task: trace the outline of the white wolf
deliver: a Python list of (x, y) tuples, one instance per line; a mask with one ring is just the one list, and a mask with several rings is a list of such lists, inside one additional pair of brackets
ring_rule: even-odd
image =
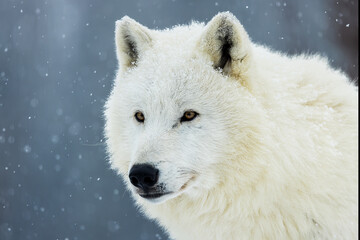
[(107, 102), (105, 111), (107, 144), (112, 167), (122, 175), (135, 200), (148, 217), (156, 219), (169, 233), (172, 238), (186, 240), (197, 239), (356, 239), (358, 231), (358, 90), (343, 73), (330, 67), (324, 58), (304, 55), (290, 57), (272, 51), (251, 41), (243, 27), (231, 13), (218, 13), (207, 25), (199, 23), (162, 30), (150, 30), (126, 16), (116, 23), (116, 50), (119, 67), (112, 92)]

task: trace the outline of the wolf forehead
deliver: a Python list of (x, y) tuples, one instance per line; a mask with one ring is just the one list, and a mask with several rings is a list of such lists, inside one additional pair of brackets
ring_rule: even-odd
[(197, 108), (204, 100), (206, 105), (210, 104), (212, 100), (221, 101), (224, 99), (223, 95), (229, 92), (229, 86), (236, 83), (224, 83), (227, 77), (217, 70), (213, 68), (212, 62), (200, 57), (195, 56), (193, 50), (185, 53), (177, 51), (173, 52), (162, 49), (159, 51), (154, 47), (146, 52), (127, 71), (119, 73), (116, 80), (116, 84), (119, 85), (115, 91), (119, 91), (122, 95), (127, 97), (127, 102), (137, 105), (151, 105), (168, 107), (172, 104), (177, 106), (181, 110), (185, 110), (191, 108)]
[(215, 106), (220, 102), (224, 101), (224, 94), (229, 93), (224, 86), (219, 87), (220, 83), (211, 73), (212, 69), (205, 71), (196, 71), (196, 69), (183, 68), (176, 66), (173, 68), (156, 74), (156, 68), (149, 71), (140, 67), (134, 70), (134, 72), (129, 72), (127, 76), (123, 76), (119, 80), (119, 84), (116, 96), (120, 97), (119, 102), (124, 101), (129, 111), (150, 111), (153, 115), (165, 110), (170, 114), (183, 112), (181, 111), (192, 110), (201, 111), (202, 114), (209, 111), (215, 111), (209, 106)]
[[(203, 95), (216, 94), (227, 91), (224, 80), (228, 78), (228, 75), (222, 73), (222, 69), (217, 66), (208, 54), (203, 54), (203, 48), (199, 48), (198, 45), (203, 43), (204, 24), (195, 22), (187, 26), (177, 26), (171, 29), (165, 30), (150, 30), (125, 16), (122, 20), (117, 21), (116, 32), (116, 38), (117, 54), (119, 61), (119, 68), (115, 84), (122, 85), (114, 91), (121, 91), (127, 95), (132, 94), (139, 98), (132, 102), (138, 102), (139, 100), (152, 98), (154, 100), (161, 98), (169, 98), (183, 102), (191, 101), (194, 95), (198, 101)], [(224, 56), (220, 61), (224, 62)]]
[[(211, 81), (214, 77), (214, 70), (211, 61), (198, 54), (200, 54), (195, 40), (191, 38), (199, 39), (200, 37), (197, 28), (203, 28), (202, 24), (195, 24), (194, 28), (180, 26), (168, 31), (156, 32), (152, 32), (152, 42), (144, 49), (137, 45), (145, 44), (142, 42), (138, 42), (132, 47), (136, 47), (136, 55), (133, 56), (129, 65), (123, 65), (127, 64), (126, 59), (119, 59), (120, 67), (118, 77), (120, 81), (133, 81), (138, 88), (142, 86), (149, 90), (153, 90), (173, 87), (180, 91), (184, 89), (189, 93), (195, 83), (200, 89), (203, 80)], [(188, 31), (184, 34), (180, 34), (182, 27)], [(184, 36), (189, 35), (189, 38), (184, 38)], [(177, 40), (177, 38), (183, 38), (183, 40)], [(217, 77), (225, 77), (221, 75)], [(208, 84), (211, 82), (203, 82)]]
[(221, 72), (214, 70), (211, 63), (205, 62), (201, 59), (185, 58), (177, 62), (170, 60), (164, 63), (154, 64), (149, 67), (147, 62), (139, 62), (138, 66), (117, 77), (118, 85), (115, 95), (123, 99), (119, 101), (126, 101), (128, 110), (134, 112), (138, 110), (151, 112), (153, 116), (162, 111), (168, 111), (170, 115), (175, 115), (182, 114), (187, 110), (193, 110), (203, 115), (223, 111), (221, 108), (214, 107), (223, 104), (229, 106), (229, 99), (224, 96), (229, 95), (235, 95), (238, 83), (237, 81), (227, 81), (227, 77), (221, 74)]

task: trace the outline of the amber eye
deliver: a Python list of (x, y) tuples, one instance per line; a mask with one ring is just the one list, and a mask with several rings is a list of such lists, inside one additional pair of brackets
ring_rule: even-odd
[(191, 111), (186, 111), (183, 115), (180, 120), (180, 122), (191, 121), (197, 117), (198, 113), (194, 111), (193, 111), (189, 110)]
[(138, 111), (139, 112), (136, 112), (134, 116), (137, 121), (141, 123), (143, 123), (145, 119), (145, 118), (142, 112)]

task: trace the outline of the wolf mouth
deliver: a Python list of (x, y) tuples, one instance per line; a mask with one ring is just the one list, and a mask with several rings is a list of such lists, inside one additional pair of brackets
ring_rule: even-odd
[(179, 195), (184, 192), (186, 188), (188, 188), (191, 183), (196, 179), (197, 175), (193, 175), (185, 184), (181, 186), (181, 188), (177, 191), (176, 192), (172, 191), (167, 191), (169, 192), (164, 191), (165, 189), (163, 186), (156, 188), (145, 189), (145, 191), (138, 189), (136, 189), (136, 193), (141, 197), (148, 200), (157, 202), (162, 199), (170, 199), (168, 198), (163, 198), (161, 197), (166, 196), (172, 198), (173, 198)]
[(140, 196), (147, 199), (155, 199), (161, 197), (165, 195), (171, 194), (173, 192), (166, 192), (164, 193), (139, 193)]

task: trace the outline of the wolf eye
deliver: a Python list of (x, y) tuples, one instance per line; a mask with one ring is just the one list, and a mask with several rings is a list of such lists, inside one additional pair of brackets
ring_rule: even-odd
[(198, 113), (194, 111), (187, 111), (185, 112), (184, 113), (182, 117), (181, 116), (180, 122), (191, 121), (197, 117)]
[(145, 119), (145, 118), (142, 112), (138, 111), (139, 112), (136, 112), (134, 116), (137, 121), (141, 123), (143, 123)]

